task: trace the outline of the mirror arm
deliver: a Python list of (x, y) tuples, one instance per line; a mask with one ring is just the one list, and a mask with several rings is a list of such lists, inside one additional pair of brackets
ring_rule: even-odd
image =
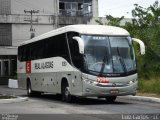
[(141, 40), (136, 38), (132, 38), (132, 40), (138, 43), (139, 43), (140, 47), (140, 51), (141, 55), (144, 55), (145, 53), (145, 45)]

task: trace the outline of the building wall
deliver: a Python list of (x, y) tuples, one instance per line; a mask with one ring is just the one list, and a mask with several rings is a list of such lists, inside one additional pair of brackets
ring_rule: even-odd
[(92, 0), (92, 7), (93, 17), (95, 17), (95, 18), (99, 16), (98, 11), (98, 0)]
[(55, 12), (55, 6), (54, 6), (57, 0), (11, 0), (11, 14), (24, 14), (24, 10), (39, 10), (39, 13), (37, 14), (42, 15), (47, 15), (45, 14), (53, 15)]
[[(19, 46), (20, 44), (21, 43), (27, 40), (29, 40), (31, 35), (30, 34), (30, 24), (13, 24), (12, 27), (12, 46)], [(46, 25), (42, 24), (40, 25), (33, 25), (33, 27), (35, 30), (35, 36), (37, 36), (47, 32), (53, 30), (53, 26), (51, 25)]]
[(0, 24), (0, 46), (11, 46), (12, 44), (12, 25), (10, 24)]
[(0, 14), (11, 14), (11, 0), (0, 0)]

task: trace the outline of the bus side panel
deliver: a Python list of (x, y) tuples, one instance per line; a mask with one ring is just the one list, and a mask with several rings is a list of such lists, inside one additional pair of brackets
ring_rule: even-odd
[[(33, 91), (47, 92), (56, 93), (61, 93), (61, 83), (63, 78), (65, 78), (67, 80), (70, 87), (70, 91), (72, 95), (81, 96), (82, 94), (82, 87), (81, 72), (77, 69), (75, 68), (71, 65), (64, 59), (60, 57), (54, 57), (56, 58), (52, 58), (37, 60), (23, 62), (19, 62), (18, 65), (18, 80), (20, 88), (22, 88), (26, 89), (26, 82), (28, 77), (32, 85), (31, 86)], [(44, 64), (46, 64), (45, 68), (44, 65)], [(49, 66), (50, 65), (52, 66)]]
[(32, 90), (37, 91), (46, 92), (57, 93), (56, 78), (56, 72), (43, 73), (43, 72), (41, 73), (32, 73), (31, 82), (32, 86)]
[(18, 83), (18, 87), (24, 89), (26, 89), (26, 82), (27, 78), (26, 69), (25, 62), (21, 62), (17, 61), (17, 71)]
[(83, 91), (82, 87), (83, 88), (82, 84), (83, 86), (81, 78), (81, 72), (73, 68), (73, 71), (59, 72), (57, 74), (57, 93), (61, 93), (61, 85), (62, 79), (66, 79), (69, 85), (70, 89), (70, 91), (71, 95), (80, 96), (82, 96), (82, 89)]
[(82, 76), (81, 72), (76, 70), (75, 72), (74, 70), (74, 73), (72, 81), (71, 80), (72, 85), (72, 89), (71, 94), (78, 96), (82, 96), (83, 86), (82, 79), (81, 74)]

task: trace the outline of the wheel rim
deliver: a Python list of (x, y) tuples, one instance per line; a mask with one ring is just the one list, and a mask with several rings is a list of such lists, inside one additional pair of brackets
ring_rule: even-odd
[(31, 87), (29, 83), (28, 85), (28, 93), (30, 96), (31, 92)]
[(65, 90), (65, 94), (64, 92), (66, 100), (68, 99), (70, 94), (69, 89), (69, 87), (66, 87)]

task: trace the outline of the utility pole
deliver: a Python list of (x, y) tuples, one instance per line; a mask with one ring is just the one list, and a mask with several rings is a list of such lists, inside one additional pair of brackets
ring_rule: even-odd
[(30, 38), (36, 37), (35, 36), (35, 29), (33, 29), (33, 22), (36, 22), (34, 21), (33, 20), (33, 14), (38, 13), (39, 13), (39, 10), (29, 10), (31, 11), (24, 10), (25, 13), (30, 13), (31, 17), (31, 20), (27, 20), (25, 21), (30, 21), (30, 30), (31, 34)]
[(56, 10), (53, 10), (57, 12), (54, 13), (55, 19), (55, 28), (57, 29), (59, 26), (59, 22), (58, 24), (59, 19), (58, 21), (59, 17), (58, 18), (59, 11), (58, 13), (59, 7), (58, 9), (59, 4), (58, 0), (55, 0), (55, 1), (54, 5), (55, 3), (54, 9)]

